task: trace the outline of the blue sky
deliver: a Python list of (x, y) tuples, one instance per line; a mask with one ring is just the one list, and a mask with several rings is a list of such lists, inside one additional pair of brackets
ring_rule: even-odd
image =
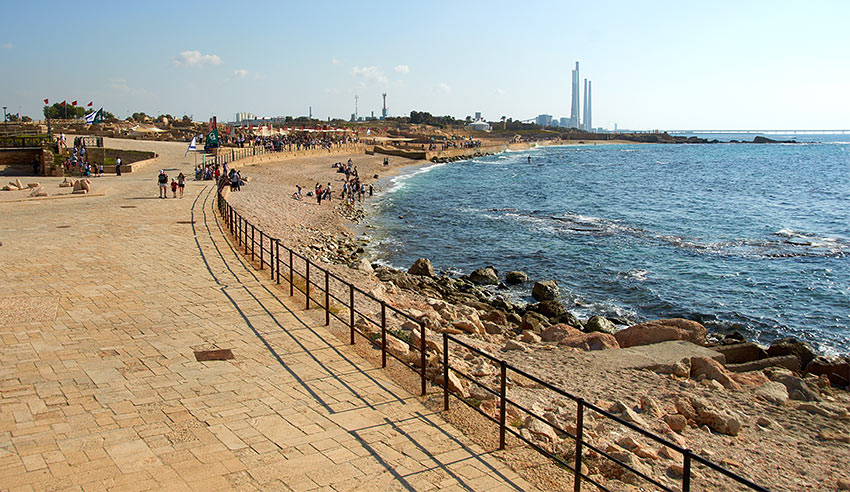
[[(42, 99), (93, 101), (123, 118), (130, 112), (191, 114), (200, 121), (214, 114), (227, 121), (239, 110), (264, 115), (306, 115), (310, 105), (315, 117), (348, 117), (354, 110), (354, 94), (359, 95), (359, 114), (380, 113), (382, 92), (387, 92), (390, 115), (402, 115), (414, 110), (464, 117), (480, 110), (491, 121), (503, 115), (523, 120), (544, 113), (569, 117), (571, 68), (580, 60), (582, 77), (592, 79), (594, 126), (643, 129), (724, 128), (850, 128), (850, 1), (790, 2), (574, 2), (570, 1), (288, 2), (79, 2), (12, 2), (3, 5), (4, 28), (0, 34), (0, 104), (33, 116), (39, 115)], [(64, 29), (58, 26), (59, 12), (64, 14)]]

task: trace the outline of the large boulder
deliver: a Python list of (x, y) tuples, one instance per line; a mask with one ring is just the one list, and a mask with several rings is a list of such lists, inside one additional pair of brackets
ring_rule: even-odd
[(614, 335), (617, 330), (612, 322), (603, 316), (594, 315), (585, 323), (584, 330), (588, 332), (599, 332)]
[(759, 360), (768, 357), (767, 352), (762, 348), (756, 344), (751, 342), (738, 343), (721, 345), (714, 347), (715, 350), (725, 355), (727, 364), (741, 364)]
[(788, 355), (784, 356), (770, 357), (741, 364), (727, 364), (727, 369), (733, 372), (748, 372), (765, 369), (769, 367), (782, 367), (797, 373), (801, 372), (801, 366), (799, 358), (793, 355)]
[(651, 344), (674, 340), (685, 340), (700, 345), (704, 345), (707, 331), (703, 325), (694, 321), (678, 318), (651, 321), (632, 326), (618, 332), (614, 336), (622, 348)]
[(536, 281), (532, 289), (532, 297), (538, 301), (555, 300), (560, 294), (560, 292), (556, 281), (552, 280)]
[(529, 306), (528, 310), (544, 315), (547, 318), (557, 318), (568, 312), (567, 309), (559, 301), (553, 300), (546, 300)]
[(505, 280), (505, 284), (512, 285), (521, 284), (529, 281), (529, 277), (525, 272), (519, 271), (510, 271), (506, 273)]
[(724, 366), (714, 359), (707, 357), (691, 357), (691, 378), (698, 378), (702, 376), (708, 379), (717, 381), (728, 389), (741, 390), (741, 385), (732, 378), (730, 372), (726, 370)]
[(582, 333), (574, 327), (564, 324), (557, 324), (548, 327), (541, 332), (541, 337), (543, 341), (550, 342), (558, 342), (568, 336), (574, 336)]
[(769, 368), (764, 371), (766, 376), (772, 381), (782, 383), (786, 388), (788, 392), (788, 397), (793, 400), (808, 401), (820, 401), (821, 397), (818, 388), (810, 385), (803, 379), (794, 375), (791, 371), (783, 368)]
[(818, 356), (809, 363), (806, 367), (805, 372), (809, 374), (822, 375), (826, 375), (829, 379), (831, 384), (837, 386), (846, 387), (850, 386), (850, 361), (839, 359), (829, 359), (822, 356)]
[(816, 356), (812, 348), (808, 343), (800, 341), (792, 337), (775, 340), (768, 349), (767, 353), (770, 357), (790, 355), (795, 355), (801, 360), (801, 366), (805, 368)]
[(408, 271), (409, 274), (414, 275), (432, 277), (434, 276), (434, 270), (432, 264), (430, 260), (426, 258), (418, 258), (413, 264)]
[(497, 285), (499, 281), (496, 270), (491, 266), (486, 267), (477, 269), (470, 273), (469, 280), (475, 284), (480, 285)]
[(576, 330), (576, 333), (570, 334), (559, 340), (558, 344), (581, 349), (585, 351), (611, 349), (619, 348), (616, 338), (612, 335), (598, 332), (590, 333), (586, 333)]

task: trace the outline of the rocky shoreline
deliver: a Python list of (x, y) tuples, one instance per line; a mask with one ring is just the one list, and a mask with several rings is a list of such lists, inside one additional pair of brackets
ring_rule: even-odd
[[(595, 316), (582, 321), (559, 303), (556, 281), (531, 281), (521, 272), (500, 273), (488, 266), (462, 276), (436, 275), (429, 261), (420, 259), (406, 271), (368, 262), (363, 242), (356, 241), (344, 225), (362, 219), (365, 213), (339, 206), (322, 208), (323, 223), (340, 227), (306, 227), (304, 216), (278, 220), (272, 216), (280, 185), (254, 189), (254, 180), (249, 191), (235, 194), (234, 206), (278, 237), (292, 237), (296, 249), (390, 304), (424, 323), (429, 351), (427, 373), (434, 383), (441, 384), (442, 332), (461, 337), (472, 346), (523, 369), (570, 392), (774, 490), (849, 490), (850, 477), (841, 465), (850, 457), (850, 398), (845, 390), (848, 360), (830, 360), (815, 354), (807, 344), (789, 339), (762, 348), (735, 333), (710, 337), (702, 324), (684, 319), (657, 320), (629, 326), (628, 321)], [(574, 411), (566, 401), (516, 376), (508, 383), (508, 397), (548, 419), (549, 426), (509, 405), (510, 425), (539, 446), (568, 458), (574, 441), (554, 429), (575, 429)], [(679, 482), (682, 460), (653, 442), (600, 418), (589, 424), (594, 445), (669, 486)], [(477, 383), (498, 389), (498, 368), (481, 356), (456, 346), (449, 354), (452, 368), (473, 376)], [(636, 490), (639, 479), (591, 452), (585, 459), (588, 474), (613, 490)], [(393, 320), (388, 328), (397, 337), (388, 337), (388, 351), (417, 365), (419, 355), (410, 348), (420, 346), (418, 324)], [(489, 416), (498, 416), (498, 404), (492, 394), (451, 373), (448, 384)], [(536, 302), (524, 305), (511, 302), (499, 293), (500, 284), (529, 285)], [(734, 490), (731, 484), (704, 470), (694, 475), (704, 490)], [(359, 318), (355, 325), (374, 337), (375, 326)], [(274, 183), (274, 172), (269, 171), (269, 181)]]

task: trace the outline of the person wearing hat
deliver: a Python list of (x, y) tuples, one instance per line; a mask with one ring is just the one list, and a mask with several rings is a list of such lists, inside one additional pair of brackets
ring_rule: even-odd
[(158, 180), (160, 192), (160, 198), (164, 199), (167, 198), (168, 175), (163, 170), (159, 170)]

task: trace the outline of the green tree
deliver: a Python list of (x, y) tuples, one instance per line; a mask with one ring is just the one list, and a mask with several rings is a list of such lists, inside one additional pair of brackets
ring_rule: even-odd
[(51, 106), (43, 105), (43, 113), (46, 117), (55, 119), (74, 118), (78, 118), (84, 116), (86, 112), (85, 108), (74, 106), (68, 103), (64, 106), (60, 103), (55, 103)]

